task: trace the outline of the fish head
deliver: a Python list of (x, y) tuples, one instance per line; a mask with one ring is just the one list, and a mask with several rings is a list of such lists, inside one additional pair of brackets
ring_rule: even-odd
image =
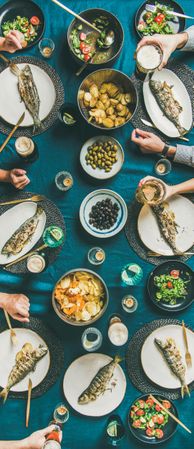
[(82, 394), (78, 399), (78, 403), (81, 404), (79, 405), (86, 404), (89, 402), (89, 396), (85, 393), (86, 394)]
[(150, 80), (149, 83), (150, 87), (156, 92), (159, 92), (161, 88), (161, 83), (160, 81)]
[(157, 338), (155, 338), (154, 341), (157, 346), (162, 349), (163, 348), (163, 344), (161, 340)]
[(47, 347), (43, 345), (39, 345), (39, 347), (35, 349), (35, 355), (37, 358), (41, 358), (45, 356), (47, 354), (48, 350), (48, 348)]
[(38, 205), (36, 210), (36, 214), (34, 215), (38, 216), (42, 214), (43, 212), (43, 208), (42, 207)]

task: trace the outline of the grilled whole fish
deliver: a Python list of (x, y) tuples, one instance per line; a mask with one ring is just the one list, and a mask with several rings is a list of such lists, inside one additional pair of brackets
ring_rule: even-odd
[(27, 343), (21, 348), (23, 349), (16, 354), (15, 362), (16, 362), (11, 371), (9, 375), (6, 387), (1, 391), (0, 396), (5, 402), (11, 388), (22, 380), (31, 372), (35, 370), (37, 362), (43, 358), (47, 354), (48, 350), (47, 346), (40, 345), (36, 348), (33, 348), (31, 344)]
[(21, 71), (16, 64), (10, 62), (10, 68), (12, 73), (18, 77), (18, 88), (21, 99), (24, 103), (26, 107), (33, 119), (34, 123), (33, 133), (39, 129), (43, 127), (43, 126), (39, 118), (40, 99), (36, 85), (34, 81), (30, 66), (26, 65)]
[(165, 203), (161, 203), (161, 204), (154, 206), (152, 206), (152, 209), (156, 217), (161, 234), (165, 240), (171, 248), (173, 250), (174, 254), (181, 254), (181, 252), (177, 249), (176, 244), (176, 236), (178, 232), (177, 229), (178, 226), (175, 221), (175, 217), (173, 212), (165, 207)]
[(180, 134), (181, 135), (185, 134), (188, 131), (182, 127), (179, 120), (179, 116), (183, 109), (179, 102), (175, 99), (173, 94), (172, 89), (173, 86), (170, 86), (165, 82), (150, 80), (149, 83), (150, 88), (159, 106), (167, 118), (174, 123)]
[(33, 216), (25, 221), (14, 233), (5, 244), (2, 249), (1, 253), (9, 256), (12, 254), (14, 255), (20, 253), (24, 247), (31, 239), (36, 229), (39, 222), (39, 218), (38, 217), (43, 213), (43, 209), (39, 206), (38, 205), (35, 213), (34, 216)]
[(109, 363), (100, 369), (92, 380), (89, 385), (78, 398), (78, 402), (80, 405), (90, 403), (88, 402), (94, 401), (101, 395), (106, 391), (111, 378), (112, 378), (114, 371), (118, 363), (122, 360), (119, 356), (115, 356), (113, 360)]
[(190, 394), (188, 386), (186, 383), (185, 376), (186, 369), (183, 363), (182, 358), (180, 352), (177, 347), (175, 342), (174, 339), (170, 338), (166, 339), (165, 343), (155, 337), (154, 341), (156, 345), (162, 353), (169, 367), (173, 373), (177, 376), (181, 383), (181, 395), (183, 399), (185, 393), (187, 393), (190, 397)]

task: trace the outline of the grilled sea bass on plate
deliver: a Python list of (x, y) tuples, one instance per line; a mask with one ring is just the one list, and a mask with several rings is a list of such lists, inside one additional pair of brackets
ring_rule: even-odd
[(176, 376), (180, 380), (181, 386), (181, 395), (183, 399), (185, 393), (187, 393), (190, 397), (190, 394), (188, 386), (186, 383), (185, 377), (186, 369), (185, 365), (183, 363), (181, 355), (179, 349), (177, 348), (175, 340), (171, 338), (167, 338), (165, 342), (164, 342), (157, 338), (155, 338), (154, 341), (156, 345), (161, 352), (165, 359), (168, 365), (171, 370)]
[(40, 345), (35, 349), (30, 343), (26, 343), (18, 353), (16, 354), (15, 363), (9, 375), (6, 387), (1, 391), (0, 395), (3, 399), (5, 403), (9, 392), (11, 388), (25, 378), (30, 372), (34, 371), (39, 360), (40, 360), (47, 354), (48, 350), (47, 346)]
[(113, 360), (100, 369), (92, 380), (89, 385), (78, 398), (78, 402), (80, 405), (90, 403), (88, 402), (94, 401), (100, 396), (105, 393), (105, 392), (108, 388), (109, 383), (113, 375), (115, 369), (118, 364), (122, 359), (118, 356), (115, 356)]
[(27, 64), (21, 71), (15, 63), (10, 63), (10, 68), (12, 73), (18, 77), (18, 88), (21, 99), (24, 103), (26, 107), (33, 119), (34, 125), (33, 133), (43, 127), (39, 117), (40, 100), (37, 88), (33, 78), (32, 72), (30, 66)]
[(173, 94), (172, 89), (173, 86), (168, 85), (167, 82), (156, 81), (151, 79), (149, 83), (150, 88), (159, 106), (163, 112), (166, 117), (172, 122), (173, 122), (176, 127), (181, 135), (185, 134), (187, 131), (186, 129), (182, 127), (180, 123), (179, 116), (183, 109), (179, 102), (175, 99)]
[(15, 255), (21, 252), (24, 247), (31, 239), (33, 235), (34, 234), (39, 222), (39, 216), (43, 213), (43, 209), (39, 206), (38, 205), (35, 214), (24, 222), (14, 233), (5, 244), (2, 249), (1, 252), (2, 254), (10, 256), (11, 254)]
[(160, 232), (162, 236), (171, 248), (173, 250), (174, 254), (180, 254), (180, 251), (177, 249), (176, 244), (176, 237), (178, 232), (177, 229), (178, 225), (176, 224), (174, 212), (173, 211), (168, 209), (168, 204), (166, 203), (161, 203), (161, 204), (154, 206), (152, 206), (152, 209), (156, 217), (160, 231)]

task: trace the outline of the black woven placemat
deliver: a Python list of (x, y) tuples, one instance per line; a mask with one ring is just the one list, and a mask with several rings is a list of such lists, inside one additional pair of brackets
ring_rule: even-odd
[[(44, 209), (46, 216), (46, 223), (45, 228), (51, 225), (55, 225), (60, 227), (63, 231), (66, 237), (66, 229), (64, 219), (60, 211), (54, 203), (43, 196), (43, 200), (37, 203)], [(46, 257), (47, 266), (48, 265), (52, 264), (61, 250), (64, 243), (56, 248), (46, 248), (41, 252), (45, 252)], [(26, 259), (11, 266), (5, 269), (10, 272), (15, 273), (30, 273), (27, 269), (27, 257)], [(10, 196), (2, 196), (1, 199), (2, 203), (3, 201), (16, 200), (31, 197), (35, 193), (27, 192), (17, 192), (17, 194)], [(11, 207), (14, 207), (14, 205), (0, 206), (0, 215), (2, 214)], [(32, 250), (35, 252), (37, 248), (43, 244), (42, 236)], [(3, 268), (3, 265), (1, 265), (0, 268)], [(9, 260), (6, 262), (9, 263)]]
[[(134, 128), (139, 128), (147, 131), (151, 131), (152, 129), (142, 123), (141, 118), (150, 122), (150, 118), (146, 111), (146, 108), (144, 103), (143, 94), (143, 81), (138, 78), (136, 74), (133, 74), (131, 79), (135, 86), (137, 90), (138, 94), (138, 105), (135, 113), (132, 118), (131, 122)], [(167, 64), (166, 68), (170, 69), (177, 75), (186, 87), (191, 100), (193, 114), (194, 116), (194, 91), (193, 87), (194, 83), (194, 71), (188, 66), (184, 64), (177, 64), (177, 62), (173, 59)], [(166, 136), (159, 131), (156, 127), (153, 132), (161, 137), (165, 140)]]
[[(20, 56), (12, 58), (11, 57), (11, 61), (17, 64), (19, 63), (23, 63), (36, 65), (46, 72), (52, 81), (55, 88), (56, 96), (55, 103), (52, 109), (47, 117), (42, 121), (43, 127), (39, 130), (33, 134), (33, 126), (27, 127), (21, 127), (14, 133), (14, 137), (18, 137), (23, 136), (32, 137), (41, 134), (51, 127), (54, 123), (58, 117), (58, 112), (64, 101), (64, 88), (59, 76), (55, 70), (48, 64), (44, 61), (40, 59), (34, 57), (26, 56)], [(10, 133), (14, 126), (11, 126), (0, 117), (0, 132), (7, 135)], [(0, 73), (8, 66), (1, 60), (0, 63)]]
[[(126, 354), (126, 367), (128, 375), (131, 381), (135, 387), (143, 393), (148, 394), (152, 393), (155, 394), (161, 394), (165, 395), (168, 399), (172, 400), (176, 399), (181, 398), (181, 389), (166, 389), (154, 384), (150, 380), (146, 375), (143, 370), (141, 363), (141, 350), (144, 343), (146, 339), (152, 332), (158, 328), (168, 325), (181, 325), (180, 321), (173, 319), (159, 319), (146, 324), (136, 332), (130, 340), (129, 343)], [(194, 388), (194, 380), (189, 386), (189, 390), (192, 391)], [(152, 354), (149, 355), (152, 357)]]
[[(163, 262), (170, 260), (171, 256), (167, 256), (153, 257), (148, 256), (148, 251), (150, 251), (143, 243), (140, 238), (138, 233), (137, 226), (138, 218), (142, 205), (135, 200), (128, 205), (128, 218), (125, 227), (125, 233), (128, 241), (130, 245), (133, 249), (138, 255), (138, 256), (147, 261), (155, 265), (159, 265)], [(185, 262), (193, 255), (188, 255), (186, 256), (178, 256), (178, 260)], [(187, 197), (194, 203), (194, 195), (184, 195)], [(189, 250), (190, 252), (194, 252), (194, 244)], [(174, 259), (177, 256), (173, 256)]]
[[(50, 367), (48, 372), (46, 376), (43, 380), (39, 385), (32, 389), (32, 398), (36, 398), (44, 394), (58, 379), (64, 367), (64, 350), (62, 342), (43, 322), (43, 321), (37, 318), (30, 318), (30, 324), (19, 323), (15, 321), (13, 323), (13, 327), (19, 328), (24, 328), (29, 329), (35, 332), (44, 340), (48, 347), (50, 354)], [(9, 398), (20, 398), (25, 399), (27, 396), (27, 392), (14, 392), (10, 391)], [(5, 320), (0, 322), (0, 333), (8, 329)], [(21, 349), (19, 347), (18, 351)]]

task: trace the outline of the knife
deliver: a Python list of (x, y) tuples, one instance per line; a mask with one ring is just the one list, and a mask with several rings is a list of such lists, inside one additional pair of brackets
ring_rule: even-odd
[[(194, 17), (180, 13), (175, 12), (171, 10), (165, 10), (165, 12), (174, 16), (183, 18), (194, 19)], [(156, 8), (156, 6), (154, 5), (146, 4), (145, 9), (147, 10), (145, 11), (155, 12)]]
[(28, 427), (30, 414), (30, 410), (31, 396), (32, 386), (32, 382), (30, 378), (29, 377), (28, 390), (27, 406), (26, 409), (26, 428)]
[(0, 148), (0, 152), (2, 152), (2, 151), (7, 144), (11, 138), (12, 136), (23, 121), (25, 116), (25, 111), (21, 116), (18, 121), (14, 127), (11, 131), (10, 133), (4, 142), (1, 146)]
[[(141, 118), (141, 122), (145, 125), (149, 127), (151, 127), (157, 129), (157, 127), (152, 123), (146, 120)], [(183, 140), (187, 142), (189, 142), (189, 139), (183, 136), (179, 136), (176, 138)]]

